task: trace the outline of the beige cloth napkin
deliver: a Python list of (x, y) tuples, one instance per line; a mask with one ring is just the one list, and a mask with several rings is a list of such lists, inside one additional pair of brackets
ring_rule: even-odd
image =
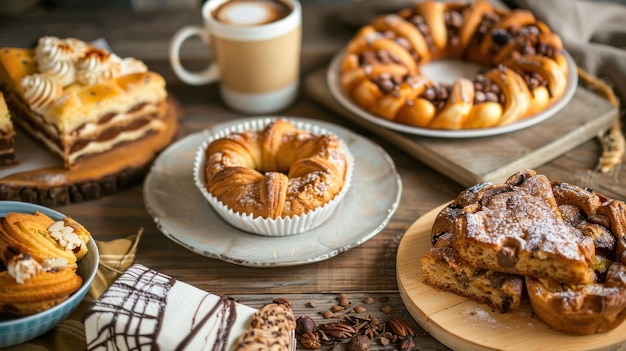
[(560, 35), (567, 50), (581, 68), (593, 75), (609, 82), (623, 103), (626, 99), (626, 6), (604, 1), (561, 0), (512, 0), (512, 4), (532, 11), (536, 17), (547, 24), (552, 30)]
[(137, 247), (143, 231), (139, 229), (138, 233), (124, 238), (111, 241), (96, 241), (100, 256), (100, 263), (98, 271), (89, 291), (77, 309), (65, 320), (52, 330), (37, 338), (25, 343), (4, 349), (12, 351), (54, 351), (60, 350), (67, 351), (83, 351), (87, 348), (84, 327), (82, 320), (83, 314), (90, 308), (93, 303), (134, 261)]

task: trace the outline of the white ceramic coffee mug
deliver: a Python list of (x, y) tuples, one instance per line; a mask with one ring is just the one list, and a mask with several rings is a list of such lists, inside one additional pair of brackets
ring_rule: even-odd
[[(170, 64), (178, 77), (187, 84), (198, 85), (219, 81), (222, 98), (231, 108), (245, 113), (260, 114), (277, 112), (289, 106), (295, 99), (298, 94), (301, 39), (301, 4), (296, 0), (209, 0), (201, 7), (205, 27), (193, 26), (186, 26), (177, 31), (171, 39), (169, 51)], [(180, 49), (185, 40), (193, 36), (198, 36), (210, 47), (212, 59), (207, 68), (201, 71), (190, 71), (183, 67), (180, 60)], [(287, 12), (281, 14), (281, 8)]]

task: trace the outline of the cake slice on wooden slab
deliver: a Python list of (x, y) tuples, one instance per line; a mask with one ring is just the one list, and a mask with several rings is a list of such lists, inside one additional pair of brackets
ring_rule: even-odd
[(15, 131), (11, 117), (3, 94), (0, 91), (0, 166), (14, 165), (19, 162), (15, 154)]
[(71, 38), (41, 37), (35, 49), (9, 48), (0, 48), (0, 85), (4, 91), (15, 121), (22, 129), (63, 160), (65, 167), (69, 169), (82, 159), (106, 152), (119, 146), (130, 143), (165, 128), (163, 118), (167, 110), (165, 81), (161, 75), (148, 70), (144, 63), (133, 58), (122, 58), (104, 49), (92, 46), (79, 40)]

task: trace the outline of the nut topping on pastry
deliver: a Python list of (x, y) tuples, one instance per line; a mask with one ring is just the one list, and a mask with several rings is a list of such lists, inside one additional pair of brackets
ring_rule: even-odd
[[(560, 37), (526, 10), (505, 11), (493, 8), (488, 1), (480, 0), (467, 3), (441, 2), (429, 0), (401, 10), (394, 14), (381, 15), (359, 30), (348, 44), (341, 62), (340, 82), (342, 90), (364, 110), (384, 119), (420, 127), (440, 129), (454, 129), (485, 128), (513, 123), (543, 110), (553, 101), (563, 96), (568, 83), (568, 64), (562, 52), (563, 47)], [(485, 75), (497, 85), (498, 92), (486, 92), (475, 87), (476, 92), (473, 100), (453, 99), (463, 78), (480, 86), (480, 77), (465, 77), (449, 84), (436, 82), (430, 85), (441, 85), (446, 95), (424, 94), (418, 89), (406, 89), (403, 84), (421, 74), (420, 68), (433, 60), (453, 58), (485, 66)], [(500, 65), (510, 69), (505, 74)], [(505, 96), (507, 101), (502, 101), (501, 96)]]
[(27, 254), (21, 254), (13, 257), (9, 262), (7, 269), (8, 273), (13, 277), (17, 283), (22, 284), (27, 280), (35, 276), (39, 273), (44, 270), (40, 264)]

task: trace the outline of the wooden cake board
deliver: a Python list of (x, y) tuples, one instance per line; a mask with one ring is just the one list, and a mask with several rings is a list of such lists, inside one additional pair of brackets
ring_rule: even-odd
[(47, 206), (59, 206), (94, 199), (117, 192), (130, 186), (143, 179), (156, 155), (170, 144), (177, 136), (179, 128), (180, 107), (173, 97), (169, 96), (167, 102), (168, 108), (164, 119), (166, 126), (163, 130), (99, 155), (91, 156), (81, 161), (70, 170), (64, 168), (61, 159), (57, 158), (41, 145), (31, 139), (18, 128), (15, 145), (16, 155), (20, 162), (16, 165), (0, 168), (0, 200), (26, 201)]
[(487, 137), (450, 139), (420, 136), (394, 131), (377, 125), (347, 110), (334, 97), (329, 90), (326, 77), (327, 67), (312, 72), (306, 79), (304, 87), (309, 96), (358, 125), (366, 129), (398, 147), (422, 162), (466, 187), (485, 181), (494, 182), (502, 182), (510, 175), (522, 169), (536, 168), (575, 148), (610, 128), (618, 120), (619, 112), (608, 100), (579, 85), (570, 102), (553, 116), (536, 125), (510, 133)]

